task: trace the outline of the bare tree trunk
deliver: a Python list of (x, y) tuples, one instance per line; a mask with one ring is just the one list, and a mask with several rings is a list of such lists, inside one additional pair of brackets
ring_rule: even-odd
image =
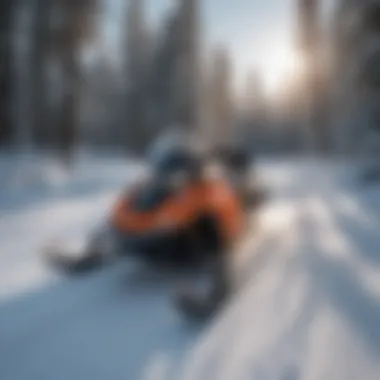
[(63, 95), (61, 113), (62, 111), (60, 130), (60, 134), (61, 150), (64, 161), (69, 165), (70, 165), (73, 150), (75, 146), (77, 134), (77, 120), (78, 94), (77, 89), (79, 78), (79, 72), (75, 58), (75, 51), (71, 45), (71, 47), (67, 46), (67, 50), (64, 54), (63, 63), (64, 76), (67, 82), (65, 84), (66, 87)]
[(12, 124), (11, 111), (12, 87), (12, 65), (11, 61), (12, 51), (12, 37), (13, 13), (14, 3), (10, 0), (1, 0), (0, 5), (0, 145), (9, 144), (11, 140), (14, 129)]
[(67, 165), (71, 164), (73, 150), (77, 141), (78, 117), (78, 111), (80, 96), (80, 90), (81, 74), (79, 58), (79, 51), (84, 39), (92, 34), (93, 26), (93, 21), (90, 16), (93, 9), (96, 6), (97, 2), (93, 0), (82, 0), (78, 1), (68, 0), (58, 0), (60, 8), (62, 14), (61, 27), (58, 33), (58, 52), (63, 73), (64, 83), (64, 89), (60, 112), (61, 112), (59, 131), (59, 147), (63, 158)]
[(34, 12), (33, 39), (33, 47), (31, 60), (32, 86), (32, 90), (33, 94), (32, 99), (32, 138), (35, 146), (41, 146), (47, 144), (47, 131), (48, 127), (46, 118), (47, 114), (46, 80), (47, 58), (47, 54), (49, 46), (49, 20), (51, 3), (47, 0), (36, 0)]

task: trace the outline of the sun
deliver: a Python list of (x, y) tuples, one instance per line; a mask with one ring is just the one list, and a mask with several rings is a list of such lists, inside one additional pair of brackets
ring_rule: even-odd
[(290, 77), (294, 77), (301, 74), (302, 70), (302, 61), (300, 55), (293, 49), (283, 45), (281, 48), (273, 49), (267, 54), (263, 55), (263, 59), (260, 66), (260, 70), (262, 75), (264, 87), (268, 95), (274, 95), (280, 91), (286, 83)]

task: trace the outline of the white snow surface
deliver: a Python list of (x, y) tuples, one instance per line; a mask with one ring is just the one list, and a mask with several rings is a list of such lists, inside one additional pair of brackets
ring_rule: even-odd
[[(378, 186), (365, 187), (358, 184), (348, 164), (293, 159), (259, 162), (259, 175), (269, 190), (270, 197), (261, 211), (244, 244), (244, 255), (239, 256), (242, 266), (249, 275), (241, 290), (212, 321), (200, 326), (185, 324), (173, 311), (170, 304), (171, 284), (163, 278), (148, 278), (125, 263), (82, 279), (62, 279), (45, 268), (38, 252), (45, 241), (55, 236), (65, 236), (70, 242), (84, 235), (105, 212), (122, 186), (136, 178), (141, 168), (135, 164), (103, 157), (79, 162), (72, 175), (59, 176), (59, 181), (43, 181), (44, 186), (14, 186), (10, 180), (0, 191), (0, 380), (46, 379), (95, 380), (100, 379), (183, 380), (347, 380), (378, 380), (380, 376), (380, 190)], [(9, 178), (9, 163), (4, 155), (0, 160), (0, 177)]]

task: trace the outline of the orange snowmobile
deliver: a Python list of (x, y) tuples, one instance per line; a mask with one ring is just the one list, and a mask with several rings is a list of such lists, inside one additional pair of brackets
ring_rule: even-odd
[[(199, 297), (193, 298), (186, 289), (177, 300), (181, 309), (189, 313), (203, 313), (216, 307), (211, 305), (210, 298), (214, 304), (226, 293), (225, 257), (234, 251), (234, 246), (244, 234), (248, 212), (260, 202), (260, 196), (255, 189), (250, 189), (244, 184), (249, 171), (249, 157), (242, 152), (228, 149), (211, 158), (197, 153), (190, 146), (183, 145), (167, 148), (157, 154), (153, 154), (151, 161), (152, 177), (139, 183), (119, 197), (110, 214), (107, 224), (107, 234), (96, 234), (90, 243), (84, 255), (78, 260), (70, 260), (61, 255), (55, 256), (55, 263), (72, 272), (87, 271), (101, 265), (112, 256), (133, 256), (151, 264), (185, 269), (201, 267), (207, 263), (212, 267), (213, 289), (207, 297), (207, 308), (205, 301), (201, 308)], [(235, 181), (231, 178), (233, 173)], [(235, 179), (240, 176), (240, 180)]]

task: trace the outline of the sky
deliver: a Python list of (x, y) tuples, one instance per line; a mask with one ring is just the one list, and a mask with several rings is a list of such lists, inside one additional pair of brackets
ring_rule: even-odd
[[(201, 15), (204, 43), (209, 49), (214, 46), (223, 45), (228, 49), (233, 61), (235, 83), (240, 87), (248, 71), (256, 69), (268, 76), (267, 81), (281, 75), (281, 62), (290, 61), (289, 53), (295, 50), (295, 0), (199, 0), (201, 7)], [(125, 14), (125, 0), (108, 0), (109, 6), (109, 14), (107, 26), (108, 41), (114, 41), (118, 34), (119, 27)], [(155, 28), (163, 19), (167, 11), (177, 0), (144, 0), (146, 4), (147, 16), (150, 25)], [(331, 0), (325, 0), (331, 4)]]

